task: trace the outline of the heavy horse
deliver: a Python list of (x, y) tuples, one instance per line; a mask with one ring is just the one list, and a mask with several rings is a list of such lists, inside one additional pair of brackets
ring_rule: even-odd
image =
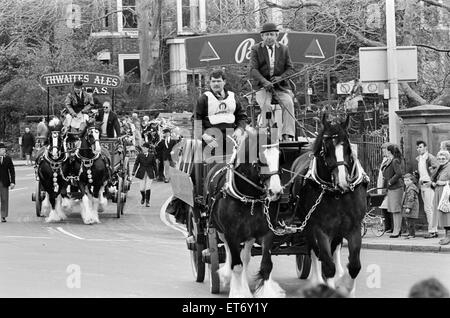
[[(366, 212), (367, 206), (366, 198), (368, 179), (351, 146), (347, 131), (349, 120), (349, 116), (344, 123), (329, 122), (324, 114), (322, 121), (323, 127), (315, 141), (312, 152), (301, 155), (292, 165), (292, 171), (299, 176), (291, 189), (291, 195), (295, 203), (296, 214), (299, 219), (307, 221), (304, 233), (311, 252), (312, 265), (310, 279), (314, 284), (324, 283), (324, 278), (328, 285), (352, 296), (355, 292), (355, 280), (361, 269), (360, 257), (361, 241), (361, 223)], [(348, 272), (344, 272), (339, 258), (344, 237), (348, 243), (349, 255)]]
[[(67, 193), (67, 187), (68, 183), (64, 176), (65, 170), (67, 170), (67, 164), (68, 154), (64, 138), (61, 132), (62, 124), (59, 119), (55, 118), (50, 121), (48, 126), (49, 130), (48, 136), (45, 142), (46, 146), (42, 147), (37, 155), (35, 168), (40, 188), (45, 192), (45, 197), (42, 203), (43, 214), (48, 216), (45, 222), (58, 222), (67, 218), (63, 210), (70, 205)], [(40, 196), (40, 190), (35, 195)], [(41, 200), (38, 196), (35, 200)]]
[[(270, 249), (272, 244), (273, 234), (269, 226), (273, 219), (274, 201), (278, 200), (282, 192), (279, 171), (280, 148), (278, 143), (271, 143), (270, 136), (266, 130), (257, 131), (252, 128), (247, 130), (245, 138), (231, 160), (229, 164), (218, 164), (209, 171), (205, 181), (206, 204), (209, 210), (211, 223), (217, 230), (219, 237), (225, 245), (226, 258), (224, 266), (220, 268), (219, 275), (223, 285), (230, 284), (229, 297), (252, 297), (247, 277), (248, 264), (250, 260), (252, 247), (255, 241), (262, 245), (262, 255), (261, 268), (259, 274), (259, 284), (256, 292), (257, 296), (268, 297), (284, 296), (284, 291), (270, 277), (272, 266), (270, 258)], [(241, 244), (245, 245), (242, 249)]]

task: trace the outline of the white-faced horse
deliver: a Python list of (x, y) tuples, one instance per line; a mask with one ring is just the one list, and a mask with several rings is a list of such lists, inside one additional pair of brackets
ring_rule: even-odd
[(80, 137), (81, 144), (79, 149), (76, 150), (74, 155), (71, 159), (70, 175), (77, 177), (77, 185), (82, 197), (81, 212), (82, 218), (85, 224), (100, 223), (97, 211), (105, 209), (108, 200), (104, 197), (105, 187), (110, 178), (109, 159), (102, 154), (99, 137), (101, 132), (93, 124), (89, 124)]
[[(40, 184), (46, 193), (45, 197), (42, 203), (42, 210), (44, 215), (48, 215), (45, 222), (58, 222), (67, 218), (62, 208), (69, 206), (69, 201), (67, 195), (67, 183), (63, 173), (64, 165), (68, 158), (67, 150), (61, 132), (62, 125), (58, 118), (53, 118), (49, 124), (49, 131), (46, 144), (39, 152), (36, 159), (36, 172), (38, 176)], [(36, 200), (40, 199), (37, 196)]]
[[(284, 292), (276, 282), (271, 277), (272, 263), (270, 253), (273, 236), (267, 220), (273, 221), (272, 202), (278, 200), (282, 191), (279, 173), (279, 162), (280, 154), (279, 145), (267, 142), (268, 135), (265, 130), (260, 134), (249, 131), (237, 154), (237, 158), (232, 165), (218, 164), (212, 168), (205, 181), (205, 190), (207, 194), (207, 204), (209, 208), (211, 221), (219, 233), (219, 238), (224, 242), (226, 254), (225, 265), (218, 271), (223, 284), (230, 284), (230, 297), (253, 297), (247, 277), (248, 265), (250, 260), (252, 247), (255, 241), (262, 245), (262, 258), (260, 270), (258, 275), (259, 281), (256, 295), (263, 297), (284, 297)], [(240, 244), (244, 244), (242, 250)]]
[[(295, 206), (297, 215), (300, 220), (308, 220), (303, 233), (311, 250), (312, 265), (309, 279), (315, 284), (324, 283), (324, 278), (329, 286), (354, 296), (355, 288), (355, 280), (361, 268), (360, 258), (361, 240), (360, 226), (366, 212), (367, 207), (366, 203), (368, 178), (351, 147), (347, 132), (349, 116), (345, 123), (331, 123), (326, 120), (326, 114), (322, 120), (323, 128), (316, 139), (312, 153), (306, 153), (297, 158), (292, 167), (292, 171), (306, 177), (298, 178), (292, 188), (292, 196), (296, 202)], [(344, 238), (348, 241), (349, 257), (348, 271), (344, 271), (341, 264), (340, 257), (341, 246)]]

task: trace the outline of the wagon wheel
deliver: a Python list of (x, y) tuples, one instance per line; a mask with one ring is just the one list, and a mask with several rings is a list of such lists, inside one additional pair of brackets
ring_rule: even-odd
[(121, 218), (120, 217), (123, 207), (122, 192), (123, 184), (123, 180), (120, 176), (118, 179), (118, 181), (117, 190), (115, 195), (117, 196), (117, 204), (116, 202), (117, 207), (116, 212), (117, 218)]
[(125, 181), (124, 184), (123, 192), (128, 192), (130, 188), (130, 181), (129, 179), (130, 175), (129, 162), (129, 158), (127, 157), (125, 157), (123, 164), (123, 177)]
[(384, 221), (382, 217), (377, 217), (375, 222), (374, 220), (371, 225), (371, 230), (373, 234), (377, 237), (381, 237), (385, 232), (385, 226)]
[(301, 254), (297, 254), (299, 255), (296, 255), (296, 267), (297, 277), (300, 279), (307, 279), (309, 275), (311, 267), (311, 259), (310, 255)]
[(361, 238), (364, 237), (367, 232), (367, 228), (365, 222), (361, 222)]
[(208, 228), (208, 248), (210, 261), (208, 265), (210, 282), (210, 292), (213, 294), (218, 294), (220, 291), (220, 280), (218, 272), (219, 268), (219, 253), (217, 241), (217, 234), (215, 228)]
[(199, 223), (195, 221), (193, 210), (191, 207), (189, 209), (187, 222), (188, 236), (194, 238), (195, 243), (195, 247), (190, 251), (191, 257), (191, 261), (192, 269), (196, 282), (203, 282), (205, 275), (205, 264), (203, 260), (202, 253), (204, 248), (204, 244), (199, 236)]
[(35, 193), (32, 193), (32, 201), (35, 201), (35, 205), (36, 215), (37, 217), (41, 217), (42, 216), (41, 212), (42, 204), (42, 198), (41, 191), (42, 193), (40, 181), (36, 181)]

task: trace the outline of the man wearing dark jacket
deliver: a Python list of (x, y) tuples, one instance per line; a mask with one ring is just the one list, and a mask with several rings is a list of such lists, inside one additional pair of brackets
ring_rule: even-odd
[(163, 160), (164, 164), (164, 172), (165, 182), (168, 183), (170, 179), (170, 166), (173, 166), (172, 153), (173, 148), (177, 142), (177, 140), (174, 140), (171, 136), (171, 132), (169, 128), (165, 128), (163, 131), (164, 135), (164, 138), (158, 143), (156, 147), (156, 151), (160, 154), (160, 158)]
[(103, 110), (100, 110), (97, 116), (96, 120), (102, 123), (101, 133), (102, 137), (113, 138), (121, 136), (120, 129), (120, 124), (117, 115), (111, 111), (111, 106), (110, 102), (106, 101), (103, 104)]
[(4, 144), (0, 142), (0, 186), (1, 222), (6, 222), (6, 217), (8, 216), (9, 194), (9, 189), (13, 189), (15, 186), (15, 171), (14, 166), (12, 160), (6, 153), (6, 148)]
[(227, 141), (226, 136), (229, 135), (239, 142), (242, 140), (247, 122), (247, 115), (244, 108), (243, 108), (233, 92), (224, 89), (226, 79), (223, 70), (215, 70), (210, 75), (210, 89), (201, 95), (198, 101), (193, 114), (194, 120), (194, 132), (197, 138), (202, 139), (209, 146), (216, 149), (222, 150), (225, 155)]
[[(276, 41), (280, 33), (274, 23), (267, 23), (262, 26), (261, 35), (263, 41), (253, 46), (251, 50), (250, 65), (250, 75), (256, 85), (256, 99), (261, 108), (261, 113), (259, 125), (262, 127), (272, 126), (272, 123), (276, 123), (284, 141), (294, 138), (295, 134), (295, 126), (293, 94), (289, 86), (288, 81), (283, 79), (295, 73), (294, 67), (290, 57), (288, 47)], [(273, 94), (283, 110), (277, 109), (272, 109), (272, 98)], [(275, 114), (273, 120), (269, 121), (265, 114), (269, 112)]]

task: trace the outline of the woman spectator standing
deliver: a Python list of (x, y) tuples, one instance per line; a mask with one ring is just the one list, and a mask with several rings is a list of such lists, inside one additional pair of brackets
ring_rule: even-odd
[(140, 183), (141, 200), (141, 204), (146, 204), (146, 208), (150, 206), (151, 187), (153, 179), (155, 178), (156, 165), (156, 161), (154, 151), (149, 151), (151, 146), (147, 143), (142, 144), (142, 153), (139, 153), (136, 159), (133, 169), (132, 175), (141, 180)]
[(393, 225), (393, 232), (390, 238), (397, 238), (401, 235), (402, 215), (401, 216), (403, 191), (404, 184), (402, 177), (402, 155), (398, 146), (393, 144), (387, 145), (386, 154), (388, 161), (384, 167), (383, 174), (384, 182), (384, 186), (387, 190), (387, 208), (388, 212), (392, 213)]
[[(382, 194), (385, 190), (384, 188), (384, 184), (383, 173), (384, 169), (390, 161), (391, 160), (387, 158), (387, 148), (391, 143), (387, 142), (382, 145), (382, 153), (383, 157), (379, 170), (377, 181), (378, 194)], [(386, 233), (392, 233), (392, 222), (393, 224), (392, 218), (392, 214), (387, 211), (387, 197), (386, 195), (382, 203), (379, 207), (381, 209), (384, 220), (385, 228)]]
[[(450, 213), (444, 213), (438, 209), (439, 204), (443, 191), (444, 186), (450, 181), (450, 166), (449, 162), (450, 158), (450, 154), (447, 150), (442, 150), (437, 153), (436, 157), (439, 165), (436, 171), (432, 177), (432, 181), (431, 185), (435, 190), (433, 202), (433, 206), (434, 212), (433, 217), (438, 217), (439, 219), (438, 224), (445, 228), (445, 237), (439, 241), (439, 245), (446, 245), (450, 243)], [(436, 235), (437, 238), (437, 232)]]

